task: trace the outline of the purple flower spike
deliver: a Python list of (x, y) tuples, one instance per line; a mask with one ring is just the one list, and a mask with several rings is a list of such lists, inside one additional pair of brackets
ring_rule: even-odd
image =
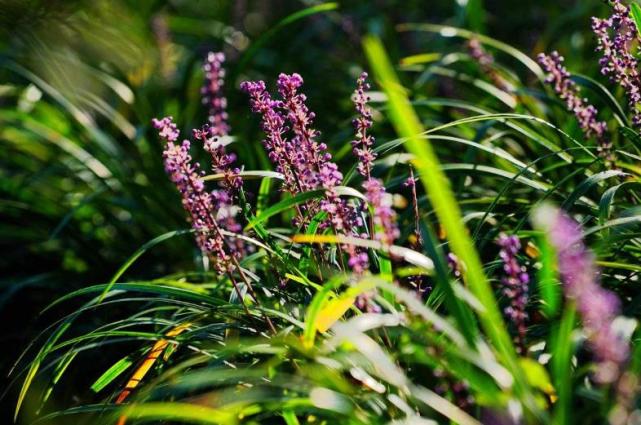
[[(333, 187), (339, 173), (336, 166), (331, 161), (331, 156), (327, 151), (327, 146), (323, 143), (319, 143), (314, 140), (319, 134), (312, 126), (315, 114), (308, 109), (305, 103), (307, 99), (305, 95), (297, 91), (303, 84), (302, 76), (295, 73), (291, 75), (280, 74), (277, 83), (279, 93), (282, 99), (282, 105), (294, 136), (292, 140), (292, 144), (298, 153), (295, 164), (299, 170), (299, 176), (304, 190), (316, 189), (321, 187), (329, 190)], [(342, 180), (341, 174), (338, 180)]]
[[(342, 235), (359, 236), (357, 229), (363, 225), (355, 207), (349, 204), (338, 195), (336, 188), (343, 181), (343, 176), (327, 151), (327, 146), (314, 140), (319, 134), (312, 126), (315, 115), (306, 106), (306, 96), (299, 91), (304, 79), (298, 74), (280, 74), (277, 83), (279, 94), (283, 100), (273, 100), (267, 91), (264, 82), (242, 82), (241, 89), (249, 94), (252, 110), (262, 116), (262, 128), (266, 135), (263, 143), (268, 152), (270, 159), (285, 177), (284, 189), (293, 194), (319, 189), (325, 189), (325, 197), (320, 203), (312, 202), (299, 206), (301, 213), (305, 212), (309, 218), (321, 211), (327, 212), (329, 223), (336, 234)], [(368, 269), (368, 257), (362, 250), (352, 245), (345, 244), (340, 247), (349, 257), (348, 264), (354, 273), (361, 274)], [(304, 225), (304, 217), (297, 217), (296, 225)], [(291, 139), (286, 138), (291, 131)]]
[(526, 350), (525, 341), (527, 330), (526, 324), (528, 317), (526, 309), (528, 301), (528, 287), (530, 279), (524, 266), (519, 263), (517, 255), (521, 248), (521, 244), (519, 238), (513, 235), (509, 236), (501, 234), (498, 239), (497, 243), (501, 248), (499, 255), (503, 263), (503, 267), (504, 275), (502, 279), (503, 289), (503, 293), (509, 301), (509, 306), (505, 308), (504, 312), (509, 321), (513, 323), (517, 332), (516, 341), (519, 348), (520, 354), (525, 354)]
[(190, 143), (187, 139), (180, 144), (173, 143), (177, 136), (176, 132), (167, 131), (167, 129), (175, 129), (170, 117), (159, 120), (154, 120), (154, 126), (160, 130), (159, 134), (166, 142), (163, 154), (165, 169), (170, 178), (181, 194), (183, 207), (189, 214), (189, 219), (196, 233), (196, 240), (200, 248), (212, 261), (214, 267), (218, 273), (222, 274), (233, 270), (232, 258), (226, 247), (225, 240), (220, 227), (212, 212), (216, 211), (212, 195), (206, 191), (202, 176), (197, 164), (193, 162), (190, 153)]
[(293, 194), (303, 191), (296, 171), (294, 167), (298, 155), (292, 145), (286, 138), (285, 134), (287, 130), (284, 117), (280, 111), (281, 102), (273, 100), (267, 91), (265, 83), (261, 81), (252, 82), (246, 81), (241, 84), (241, 89), (247, 93), (250, 97), (250, 103), (252, 111), (262, 116), (261, 128), (265, 133), (265, 138), (263, 144), (271, 161), (275, 164), (276, 170), (284, 175), (284, 189)]
[(368, 134), (368, 130), (373, 126), (371, 111), (367, 104), (369, 98), (365, 93), (371, 87), (367, 81), (368, 74), (364, 71), (357, 80), (357, 87), (354, 93), (354, 103), (358, 116), (353, 122), (356, 133), (356, 139), (351, 142), (354, 154), (359, 161), (357, 167), (360, 174), (367, 178), (371, 176), (371, 171), (376, 154), (371, 150), (375, 140), (374, 137)]
[(534, 224), (545, 231), (551, 244), (557, 252), (559, 272), (567, 297), (575, 301), (578, 311), (581, 315), (585, 332), (598, 364), (595, 376), (595, 381), (605, 384), (615, 382), (621, 375), (629, 357), (629, 345), (613, 328), (612, 324), (619, 312), (619, 300), (615, 294), (599, 286), (599, 273), (595, 265), (594, 256), (584, 244), (580, 225), (559, 210), (549, 206), (540, 208), (534, 215)]
[(607, 124), (602, 121), (598, 121), (597, 117), (598, 111), (594, 106), (587, 103), (587, 99), (581, 98), (578, 88), (575, 83), (571, 80), (571, 75), (563, 65), (564, 58), (554, 51), (549, 55), (541, 53), (538, 57), (538, 61), (548, 73), (548, 75), (545, 81), (553, 86), (555, 91), (561, 99), (565, 101), (568, 110), (574, 113), (582, 130), (587, 138), (595, 137), (597, 141), (599, 155), (605, 160), (608, 168), (612, 167), (615, 159), (612, 150), (612, 143), (607, 137)]
[(641, 98), (641, 77), (638, 70), (638, 62), (631, 50), (631, 44), (638, 36), (637, 28), (630, 16), (630, 8), (622, 4), (620, 0), (612, 0), (613, 12), (609, 19), (592, 18), (592, 28), (597, 38), (598, 45), (597, 50), (603, 54), (600, 62), (602, 74), (610, 77), (611, 81), (618, 83), (624, 90), (628, 98), (629, 106), (633, 116), (634, 126), (641, 127), (641, 112), (638, 108)]
[(202, 102), (208, 109), (208, 120), (213, 136), (224, 136), (228, 134), (230, 130), (228, 123), (228, 115), (226, 111), (227, 102), (222, 92), (224, 84), (225, 71), (222, 65), (225, 60), (225, 55), (221, 52), (210, 52), (207, 56), (203, 68), (205, 75), (205, 81), (203, 87), (201, 88)]

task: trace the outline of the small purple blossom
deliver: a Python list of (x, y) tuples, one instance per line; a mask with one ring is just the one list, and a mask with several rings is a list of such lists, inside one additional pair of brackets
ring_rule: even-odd
[(159, 120), (154, 120), (153, 124), (159, 131), (160, 137), (164, 139), (166, 143), (163, 153), (165, 169), (170, 178), (181, 194), (183, 207), (189, 214), (189, 219), (196, 234), (196, 240), (200, 249), (210, 257), (217, 272), (221, 274), (233, 270), (232, 258), (225, 243), (225, 239), (213, 213), (215, 209), (213, 196), (206, 191), (201, 171), (199, 171), (198, 165), (193, 162), (190, 153), (190, 142), (186, 139), (180, 144), (173, 143), (178, 135), (175, 131), (166, 131), (169, 127), (175, 129), (170, 117)]
[(351, 143), (353, 147), (353, 152), (358, 160), (357, 168), (360, 174), (366, 178), (370, 177), (374, 161), (377, 155), (372, 149), (375, 140), (374, 137), (368, 134), (368, 130), (373, 126), (371, 109), (367, 105), (369, 98), (365, 92), (371, 88), (367, 80), (368, 74), (364, 71), (359, 77), (357, 81), (357, 87), (354, 93), (353, 99), (358, 116), (353, 122), (356, 134), (356, 138)]
[(611, 81), (618, 83), (624, 90), (628, 98), (629, 106), (633, 116), (634, 126), (641, 127), (641, 112), (638, 108), (641, 98), (641, 77), (638, 70), (638, 61), (631, 49), (631, 44), (638, 36), (637, 28), (630, 16), (630, 8), (617, 0), (611, 0), (613, 12), (609, 19), (592, 18), (592, 28), (597, 38), (598, 45), (597, 50), (603, 54), (600, 62), (602, 74), (610, 77)]
[(620, 301), (614, 293), (604, 289), (599, 284), (599, 273), (595, 265), (594, 254), (583, 244), (581, 226), (564, 213), (552, 207), (542, 207), (535, 214), (533, 222), (547, 233), (550, 243), (557, 252), (559, 272), (567, 297), (575, 301), (583, 322), (585, 332), (598, 364), (595, 376), (596, 381), (602, 383), (611, 383), (617, 380), (623, 372), (629, 356), (629, 345), (613, 328), (612, 323), (619, 313)]
[(377, 179), (371, 178), (364, 182), (363, 186), (366, 191), (366, 198), (372, 210), (373, 226), (374, 238), (385, 245), (392, 245), (396, 239), (401, 235), (396, 222), (396, 213), (393, 209), (391, 195), (387, 194), (381, 181)]
[(228, 134), (230, 130), (228, 123), (228, 115), (226, 111), (227, 102), (222, 92), (224, 84), (225, 71), (222, 65), (225, 60), (225, 55), (221, 52), (209, 52), (205, 61), (203, 68), (205, 75), (205, 81), (203, 87), (201, 88), (202, 102), (208, 109), (208, 121), (211, 129), (211, 133), (215, 136), (224, 136)]
[(462, 275), (461, 270), (461, 266), (460, 262), (458, 258), (454, 253), (450, 252), (449, 252), (446, 257), (447, 263), (455, 278), (461, 278)]
[(581, 97), (577, 86), (571, 79), (571, 75), (563, 65), (564, 58), (554, 51), (549, 55), (539, 53), (538, 60), (548, 74), (545, 81), (553, 86), (555, 91), (566, 104), (568, 110), (574, 113), (586, 137), (595, 137), (597, 141), (599, 155), (605, 160), (609, 167), (613, 166), (614, 156), (612, 152), (612, 143), (607, 137), (607, 124), (597, 119), (598, 110), (592, 105), (588, 103), (587, 99)]
[(354, 253), (350, 257), (348, 261), (348, 265), (352, 271), (354, 273), (358, 275), (362, 274), (369, 269), (369, 258), (366, 252), (362, 251), (354, 250)]
[(159, 130), (159, 136), (163, 139), (169, 142), (173, 142), (177, 141), (180, 135), (180, 131), (177, 129), (176, 125), (173, 121), (173, 117), (169, 116), (163, 118), (159, 120), (155, 118), (152, 119), (152, 124), (155, 129)]
[(519, 238), (513, 235), (509, 236), (500, 234), (497, 242), (501, 249), (499, 255), (503, 263), (504, 276), (502, 277), (503, 293), (509, 301), (509, 305), (503, 310), (510, 322), (514, 324), (517, 333), (516, 340), (518, 346), (521, 354), (526, 354), (525, 341), (527, 330), (526, 324), (528, 317), (526, 309), (528, 301), (528, 288), (530, 279), (525, 267), (520, 264), (516, 256), (522, 247)]

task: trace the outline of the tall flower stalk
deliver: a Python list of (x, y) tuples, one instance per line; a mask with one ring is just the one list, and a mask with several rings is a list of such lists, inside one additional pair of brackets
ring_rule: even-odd
[(528, 300), (529, 284), (530, 279), (525, 267), (520, 264), (517, 255), (521, 248), (521, 243), (518, 237), (513, 235), (509, 236), (505, 234), (500, 234), (497, 242), (501, 249), (499, 255), (502, 261), (504, 275), (501, 280), (503, 287), (503, 292), (510, 304), (504, 309), (505, 315), (514, 326), (516, 330), (515, 341), (521, 355), (526, 353), (526, 345), (527, 323), (528, 315), (526, 309)]
[(367, 133), (372, 126), (372, 112), (368, 105), (369, 98), (366, 93), (370, 86), (367, 80), (368, 74), (364, 71), (357, 80), (357, 86), (353, 96), (353, 100), (357, 113), (357, 117), (353, 122), (356, 137), (352, 144), (352, 151), (358, 160), (357, 169), (365, 179), (363, 186), (366, 192), (366, 197), (372, 213), (371, 231), (374, 238), (386, 245), (392, 245), (400, 233), (396, 221), (396, 214), (392, 207), (392, 199), (386, 192), (383, 182), (371, 176), (371, 172), (376, 155), (372, 149), (375, 139)]
[[(219, 275), (227, 274), (247, 314), (250, 314), (239, 286), (234, 277), (233, 272), (238, 271), (251, 297), (255, 303), (259, 303), (256, 293), (239, 264), (241, 251), (236, 247), (227, 243), (221, 223), (225, 223), (225, 217), (220, 216), (222, 206), (227, 205), (227, 201), (221, 202), (220, 195), (227, 192), (221, 191), (207, 192), (204, 185), (203, 172), (199, 170), (198, 164), (193, 161), (190, 152), (190, 142), (186, 139), (180, 144), (176, 144), (180, 134), (170, 116), (160, 119), (153, 119), (152, 124), (159, 132), (160, 137), (166, 142), (163, 154), (165, 169), (171, 180), (176, 186), (181, 195), (183, 207), (189, 214), (189, 219), (196, 234), (196, 240), (199, 247), (212, 263), (214, 268)], [(264, 319), (272, 331), (276, 334), (276, 329), (268, 316), (264, 313)]]
[[(241, 232), (242, 228), (236, 217), (240, 208), (236, 207), (237, 191), (242, 187), (242, 179), (239, 175), (240, 169), (234, 166), (235, 155), (227, 152), (222, 137), (227, 136), (230, 130), (226, 108), (227, 102), (223, 92), (225, 72), (223, 65), (226, 58), (222, 52), (209, 52), (203, 65), (205, 77), (204, 85), (201, 89), (202, 102), (207, 108), (207, 119), (208, 123), (199, 130), (192, 131), (194, 138), (202, 142), (205, 150), (210, 154), (214, 173), (222, 174), (223, 178), (219, 183), (220, 189), (212, 192), (212, 196), (216, 207), (216, 218), (223, 229), (235, 233)], [(243, 255), (245, 248), (242, 239), (237, 238), (229, 241), (230, 248)]]
[(262, 143), (271, 161), (276, 166), (276, 171), (282, 174), (284, 178), (283, 189), (292, 194), (303, 192), (305, 188), (301, 184), (296, 166), (297, 162), (295, 146), (287, 139), (286, 133), (288, 129), (285, 122), (285, 118), (281, 112), (282, 102), (277, 100), (273, 100), (267, 89), (264, 81), (246, 81), (241, 83), (241, 89), (249, 95), (251, 110), (261, 116), (261, 127), (265, 135)]
[[(241, 170), (233, 165), (236, 158), (234, 154), (226, 152), (225, 146), (215, 134), (211, 126), (205, 125), (199, 130), (194, 130), (193, 133), (194, 138), (202, 142), (206, 151), (211, 154), (212, 169), (214, 173), (222, 175), (222, 179), (218, 182), (220, 189), (212, 191), (211, 193), (216, 213), (216, 218), (222, 229), (235, 233), (240, 233), (242, 230), (242, 226), (237, 220), (237, 215), (240, 210), (236, 203), (238, 190), (241, 188), (243, 181), (239, 174)], [(245, 253), (245, 246), (241, 238), (236, 238), (228, 241), (229, 247), (239, 254)]]
[(163, 155), (165, 170), (181, 194), (183, 207), (189, 215), (189, 219), (196, 234), (196, 240), (201, 250), (212, 260), (215, 270), (220, 274), (233, 271), (232, 256), (226, 245), (224, 236), (214, 215), (214, 198), (211, 193), (206, 191), (203, 179), (203, 173), (199, 169), (198, 164), (193, 161), (190, 152), (190, 142), (186, 139), (180, 144), (176, 143), (180, 134), (170, 116), (159, 120), (154, 118), (151, 123), (159, 131), (159, 135), (165, 142)]
[[(420, 216), (416, 184), (418, 180), (414, 175), (413, 167), (409, 167), (410, 175), (403, 184), (403, 186), (407, 187), (411, 190), (411, 195), (414, 223), (414, 229), (412, 234), (409, 239), (410, 247), (416, 251), (422, 252), (424, 243), (420, 226)], [(432, 286), (425, 286), (426, 278), (422, 275), (413, 275), (408, 278), (408, 282), (414, 287), (415, 287), (418, 294), (423, 298), (429, 296), (432, 290)]]
[(577, 86), (571, 79), (571, 75), (563, 65), (564, 58), (558, 52), (554, 51), (548, 55), (542, 53), (538, 55), (538, 60), (548, 74), (545, 81), (553, 86), (555, 91), (561, 99), (565, 101), (567, 109), (575, 114), (580, 127), (587, 138), (595, 137), (597, 141), (597, 147), (599, 155), (606, 163), (607, 168), (613, 168), (615, 159), (612, 149), (612, 144), (607, 135), (607, 124), (603, 121), (599, 121), (597, 117), (598, 113), (597, 108), (588, 103), (587, 99), (581, 97)]
[(547, 206), (539, 209), (534, 216), (535, 225), (545, 231), (558, 256), (558, 268), (566, 296), (575, 302), (582, 319), (584, 330), (597, 362), (597, 366), (594, 377), (597, 382), (607, 384), (615, 382), (623, 373), (630, 355), (628, 343), (613, 329), (613, 322), (619, 313), (620, 303), (617, 295), (599, 286), (599, 273), (595, 265), (594, 255), (584, 244), (580, 225), (562, 212), (552, 207)]

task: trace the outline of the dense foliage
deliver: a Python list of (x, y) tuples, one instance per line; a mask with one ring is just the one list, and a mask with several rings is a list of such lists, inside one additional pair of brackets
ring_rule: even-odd
[[(638, 277), (641, 134), (641, 75), (637, 58), (641, 41), (641, 6), (623, 1), (518, 5), (472, 0), (440, 3), (427, 16), (422, 2), (351, 3), (217, 2), (210, 10), (199, 2), (5, 2), (3, 21), (3, 73), (8, 82), (0, 87), (0, 140), (5, 151), (0, 172), (3, 297), (9, 329), (3, 364), (10, 376), (2, 399), (7, 422), (66, 424), (70, 423), (487, 424), (641, 424), (638, 395), (641, 366)], [(518, 32), (539, 21), (543, 9), (551, 20), (539, 32)], [(270, 4), (292, 10), (270, 19)]]

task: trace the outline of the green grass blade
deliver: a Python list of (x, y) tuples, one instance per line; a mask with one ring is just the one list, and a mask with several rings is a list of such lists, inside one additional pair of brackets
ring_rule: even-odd
[(133, 404), (122, 411), (122, 414), (128, 418), (151, 421), (150, 420), (176, 421), (184, 423), (203, 424), (219, 425), (220, 424), (230, 425), (238, 423), (238, 416), (234, 409), (216, 409), (195, 404), (174, 402), (153, 402), (141, 404)]
[(133, 360), (128, 356), (126, 356), (118, 361), (114, 364), (99, 377), (91, 386), (91, 390), (97, 393), (103, 389), (119, 376), (133, 364)]
[(540, 254), (540, 259), (542, 266), (538, 273), (538, 284), (541, 300), (543, 313), (548, 317), (552, 317), (557, 313), (561, 299), (561, 288), (556, 275), (556, 257), (552, 248), (545, 237), (540, 237), (538, 243)]
[(111, 279), (100, 297), (99, 302), (101, 302), (112, 287), (134, 262), (147, 251), (156, 245), (176, 236), (184, 235), (191, 232), (191, 230), (185, 230), (171, 231), (157, 237), (146, 243), (141, 247), (130, 257), (127, 260), (118, 270)]
[(294, 412), (290, 410), (285, 410), (282, 414), (284, 420), (286, 424), (287, 425), (300, 425), (300, 423), (297, 418)]
[(251, 229), (263, 223), (271, 217), (280, 213), (288, 210), (295, 206), (313, 199), (318, 198), (323, 196), (324, 192), (323, 190), (316, 190), (312, 191), (306, 192), (285, 199), (264, 210), (250, 221), (245, 228), (245, 230)]
[(631, 10), (631, 14), (637, 29), (641, 28), (641, 7), (638, 3), (634, 2), (631, 2), (630, 6)]
[(18, 415), (27, 393), (38, 371), (43, 360), (59, 339), (69, 327), (71, 323), (67, 322), (58, 328), (49, 338), (36, 357), (31, 363), (19, 394), (14, 413), (14, 422), (17, 422)]
[(623, 177), (627, 174), (619, 170), (608, 170), (592, 175), (579, 184), (562, 205), (563, 210), (569, 210), (574, 204), (578, 200), (594, 186), (603, 181), (613, 177)]
[(553, 378), (558, 397), (553, 415), (553, 424), (558, 425), (565, 425), (571, 423), (572, 414), (570, 410), (572, 394), (572, 363), (573, 347), (571, 341), (571, 334), (574, 328), (576, 317), (576, 310), (574, 304), (570, 303), (565, 309), (557, 332), (553, 334), (551, 343), (552, 347), (552, 365)]
[(420, 137), (424, 130), (399, 81), (380, 40), (372, 35), (365, 37), (363, 43), (366, 55), (376, 78), (388, 97), (390, 117), (393, 125), (399, 135), (408, 139), (406, 145), (408, 150), (416, 156), (415, 164), (422, 176), (421, 181), (431, 201), (437, 215), (446, 232), (453, 251), (465, 265), (465, 279), (472, 293), (478, 298), (485, 310), (485, 314), (480, 315), (480, 321), (504, 364), (512, 374), (515, 380), (515, 389), (523, 398), (527, 409), (538, 415), (539, 409), (535, 404), (528, 385), (518, 363), (515, 349), (499, 309), (491, 287), (484, 273), (482, 264), (466, 228), (463, 224), (462, 215), (448, 181), (431, 146), (427, 140)]

